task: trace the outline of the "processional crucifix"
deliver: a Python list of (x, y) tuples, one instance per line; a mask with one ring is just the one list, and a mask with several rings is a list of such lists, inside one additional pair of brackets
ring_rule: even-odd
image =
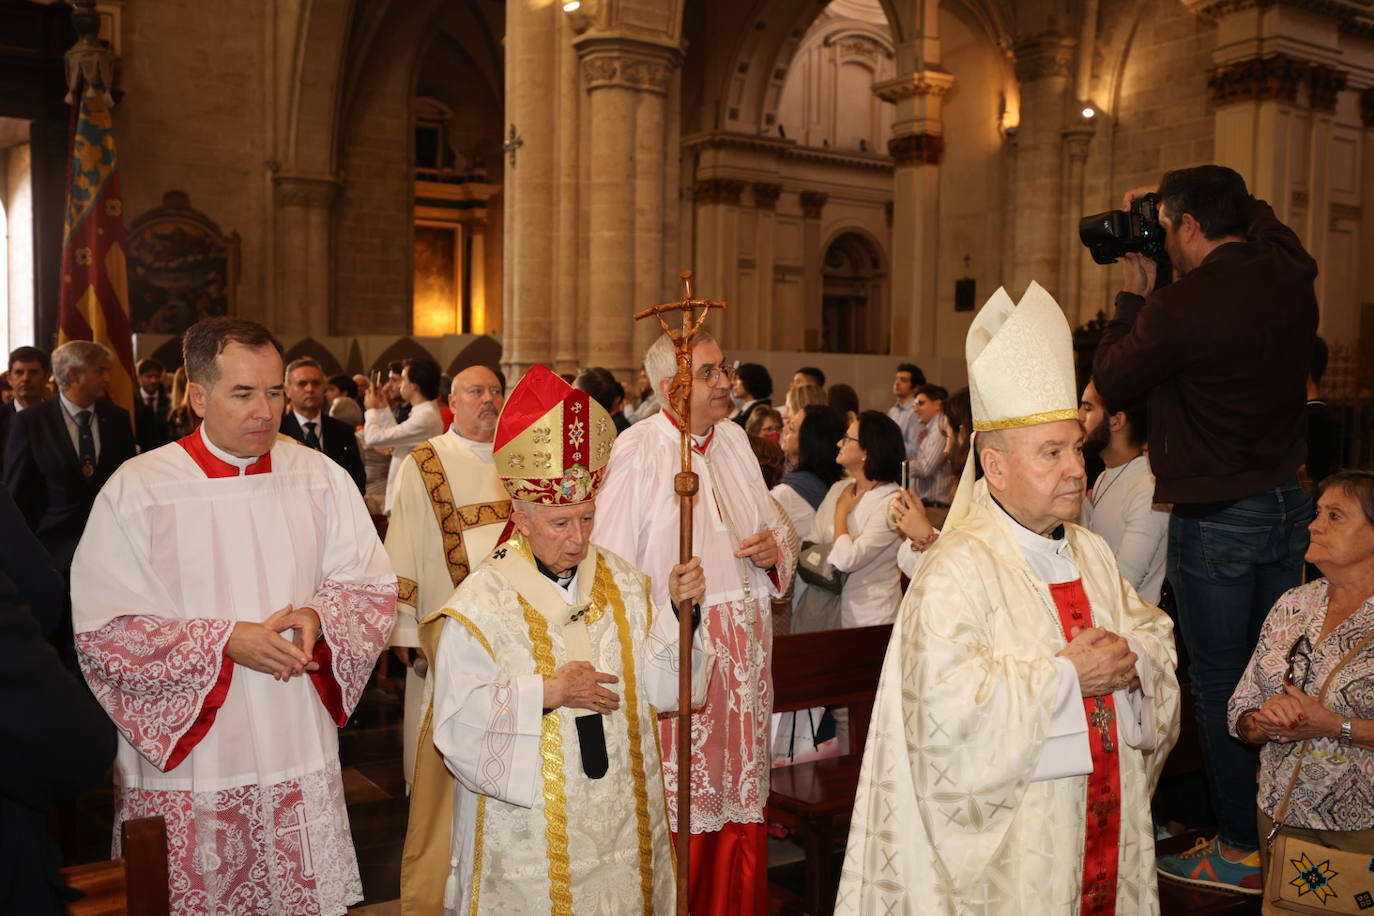
[[(686, 563), (691, 559), (693, 546), (692, 503), (699, 487), (698, 475), (692, 470), (691, 396), (694, 380), (692, 358), (695, 336), (704, 324), (711, 308), (726, 309), (726, 302), (693, 298), (693, 275), (690, 269), (680, 272), (683, 298), (677, 302), (658, 305), (637, 312), (634, 317), (637, 321), (654, 315), (675, 346), (676, 368), (668, 393), (669, 406), (680, 421), (680, 471), (674, 476), (674, 491), (679, 501), (679, 563)], [(689, 653), (692, 642), (692, 612), (680, 607), (678, 734), (677, 849), (677, 915), (687, 916), (689, 862), (692, 675)], [(680, 310), (683, 314), (680, 331), (670, 326), (663, 314)]]

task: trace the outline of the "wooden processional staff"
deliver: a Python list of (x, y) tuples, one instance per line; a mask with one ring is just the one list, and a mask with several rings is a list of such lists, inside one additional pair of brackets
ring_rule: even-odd
[[(680, 275), (683, 298), (677, 302), (658, 305), (642, 310), (633, 316), (637, 321), (654, 315), (675, 345), (677, 367), (669, 388), (669, 405), (680, 421), (680, 450), (681, 470), (674, 477), (674, 491), (679, 501), (679, 563), (687, 563), (693, 555), (693, 500), (699, 488), (698, 476), (692, 469), (691, 396), (694, 380), (692, 357), (695, 336), (704, 324), (711, 308), (727, 309), (726, 302), (693, 298), (692, 270), (683, 270)], [(693, 635), (691, 609), (679, 608), (680, 644), (678, 723), (677, 860), (677, 915), (687, 916), (689, 861), (692, 676), (690, 657)], [(662, 315), (674, 311), (683, 312), (681, 330), (673, 329)]]

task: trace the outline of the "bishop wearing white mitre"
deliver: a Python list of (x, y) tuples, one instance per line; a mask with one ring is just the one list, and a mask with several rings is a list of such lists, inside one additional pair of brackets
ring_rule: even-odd
[[(1171, 622), (1159, 609), (1143, 601), (1121, 575), (1105, 541), (1075, 524), (1085, 485), (1070, 332), (1060, 307), (1034, 282), (1018, 306), (1000, 289), (985, 305), (970, 328), (966, 345), (976, 440), (942, 536), (928, 551), (902, 604), (884, 664), (842, 874), (836, 913), (1023, 914), (1147, 914), (1159, 912), (1150, 800), (1161, 766), (1178, 733), (1178, 692)], [(975, 455), (986, 475), (973, 482)]]

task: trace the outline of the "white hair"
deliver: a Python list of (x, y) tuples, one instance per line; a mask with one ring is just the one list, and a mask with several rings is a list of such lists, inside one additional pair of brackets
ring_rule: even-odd
[[(659, 391), (659, 383), (664, 380), (671, 379), (677, 371), (676, 349), (672, 338), (665, 332), (659, 336), (646, 352), (644, 359), (644, 368), (649, 381), (655, 392)], [(693, 346), (716, 342), (714, 336), (707, 331), (698, 331), (693, 340)]]
[(71, 383), (70, 375), (73, 370), (84, 371), (97, 362), (112, 360), (112, 351), (103, 345), (92, 341), (74, 340), (60, 346), (53, 352), (51, 360), (53, 376), (59, 389), (65, 390)]

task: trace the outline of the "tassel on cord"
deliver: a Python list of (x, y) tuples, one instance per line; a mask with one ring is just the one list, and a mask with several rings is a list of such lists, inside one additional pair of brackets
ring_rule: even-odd
[(456, 910), (456, 899), (457, 889), (456, 874), (459, 863), (458, 859), (455, 857), (450, 860), (449, 874), (445, 882), (443, 897), (443, 905), (445, 912)]

